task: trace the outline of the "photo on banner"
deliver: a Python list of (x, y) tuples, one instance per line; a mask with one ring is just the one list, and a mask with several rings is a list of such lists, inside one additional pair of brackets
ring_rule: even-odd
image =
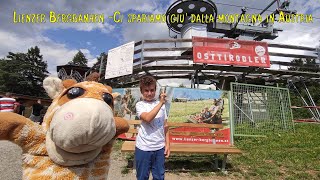
[[(113, 93), (116, 93), (116, 97), (114, 99), (114, 115), (117, 117), (122, 117), (127, 120), (139, 120), (139, 119), (136, 114), (136, 110), (135, 107), (136, 103), (142, 100), (142, 96), (140, 90), (140, 88), (115, 88), (117, 89), (113, 89)], [(165, 90), (167, 95), (167, 101), (165, 105), (166, 107), (167, 115), (169, 112), (170, 106), (172, 98), (173, 91), (173, 87), (162, 87), (158, 86), (156, 91), (155, 100), (159, 100), (160, 92)]]
[(212, 133), (215, 133), (220, 136), (215, 137), (205, 136), (193, 136), (171, 135), (170, 140), (171, 142), (180, 143), (212, 144), (232, 144), (231, 127), (231, 122), (229, 104), (229, 91), (210, 90), (206, 90), (185, 88), (174, 88), (173, 97), (171, 104), (169, 119), (169, 122), (187, 123), (202, 124), (222, 124), (223, 128), (219, 130), (201, 127), (202, 128), (188, 127), (179, 127), (175, 129), (172, 129), (172, 131), (180, 131)]

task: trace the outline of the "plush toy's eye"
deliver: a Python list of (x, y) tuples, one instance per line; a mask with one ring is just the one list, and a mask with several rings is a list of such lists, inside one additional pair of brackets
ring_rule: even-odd
[(69, 89), (67, 93), (67, 97), (70, 99), (73, 99), (80, 96), (84, 94), (85, 90), (79, 87), (74, 87), (70, 89)]
[(103, 97), (103, 99), (107, 104), (111, 106), (112, 104), (113, 106), (113, 99), (112, 95), (108, 93), (104, 93), (102, 97)]

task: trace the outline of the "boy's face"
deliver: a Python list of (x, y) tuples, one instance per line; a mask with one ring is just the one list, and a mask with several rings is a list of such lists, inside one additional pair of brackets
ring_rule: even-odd
[(154, 99), (156, 90), (155, 87), (155, 85), (149, 85), (151, 86), (146, 86), (142, 88), (142, 92), (141, 92), (145, 101), (152, 101)]

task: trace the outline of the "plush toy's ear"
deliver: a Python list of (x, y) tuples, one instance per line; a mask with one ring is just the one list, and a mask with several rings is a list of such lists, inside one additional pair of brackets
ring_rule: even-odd
[(91, 73), (89, 76), (87, 76), (85, 80), (88, 81), (93, 81), (98, 82), (100, 78), (100, 74), (96, 72)]
[(64, 88), (68, 89), (70, 87), (77, 83), (77, 81), (73, 79), (67, 79), (62, 82)]
[(63, 87), (61, 79), (60, 79), (56, 77), (49, 77), (45, 78), (43, 82), (43, 86), (49, 97), (52, 99), (56, 98), (63, 90)]
[(111, 87), (107, 85), (105, 85), (109, 92), (112, 93), (112, 87)]

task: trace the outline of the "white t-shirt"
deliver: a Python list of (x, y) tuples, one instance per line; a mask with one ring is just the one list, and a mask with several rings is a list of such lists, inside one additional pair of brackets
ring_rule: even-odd
[[(167, 120), (167, 115), (165, 105), (163, 105), (156, 116), (150, 123), (143, 121), (142, 122), (138, 131), (138, 134), (136, 140), (136, 147), (144, 151), (153, 151), (158, 150), (164, 147), (165, 145), (165, 140), (164, 125), (166, 118)], [(150, 102), (144, 101), (139, 101), (136, 105), (137, 116), (141, 119), (140, 117), (142, 113), (146, 112), (150, 112), (155, 106), (159, 104), (159, 101), (154, 101)]]

